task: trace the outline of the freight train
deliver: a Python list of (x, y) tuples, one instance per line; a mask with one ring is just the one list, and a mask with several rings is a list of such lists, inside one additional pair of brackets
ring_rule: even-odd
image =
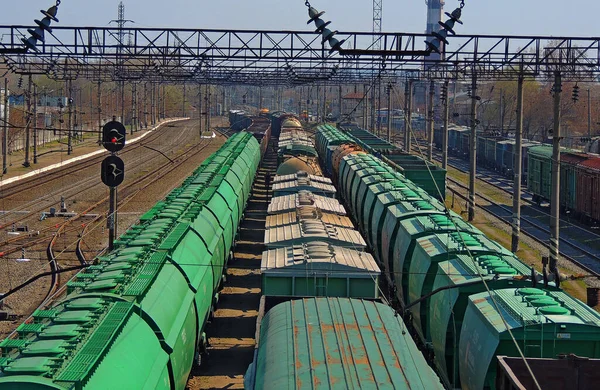
[(319, 128), (316, 147), (327, 172), (333, 172), (342, 198), (355, 219), (395, 296), (407, 319), (414, 327), (418, 338), (426, 348), (446, 388), (493, 389), (496, 369), (496, 355), (520, 356), (509, 334), (510, 329), (525, 357), (554, 357), (571, 353), (592, 358), (600, 358), (600, 315), (584, 304), (561, 291), (553, 282), (540, 279), (529, 266), (522, 263), (515, 255), (487, 237), (480, 231), (446, 208), (444, 204), (414, 184), (398, 171), (375, 156), (359, 149), (353, 135), (325, 125)]
[[(600, 158), (597, 154), (585, 153), (569, 149), (561, 148), (561, 182), (560, 203), (562, 210), (581, 220), (585, 223), (596, 225), (600, 223), (600, 197), (596, 195), (600, 192)], [(534, 202), (550, 201), (551, 197), (552, 147), (535, 141), (522, 139), (522, 180), (531, 194)], [(487, 168), (498, 172), (511, 179), (514, 174), (515, 140), (500, 137), (477, 135), (477, 157), (478, 163)], [(468, 160), (470, 152), (470, 129), (466, 127), (451, 125), (448, 130), (448, 153)], [(437, 128), (434, 135), (434, 143), (441, 151), (442, 145), (442, 128)], [(590, 148), (594, 148), (595, 143), (591, 143)]]
[(116, 241), (114, 250), (100, 257), (68, 283), (66, 297), (45, 310), (36, 310), (30, 319), (18, 327), (14, 335), (0, 343), (0, 389), (184, 389), (193, 364), (199, 364), (206, 344), (205, 326), (218, 300), (218, 293), (261, 156), (259, 144), (251, 134), (242, 132), (234, 135), (177, 188), (145, 214)]
[[(600, 223), (600, 156), (566, 149), (561, 151), (560, 168), (560, 207), (565, 211), (587, 223), (596, 225)], [(533, 200), (538, 202), (551, 200), (552, 176), (552, 146), (538, 146), (528, 149), (529, 165), (527, 189), (533, 194)]]
[[(305, 159), (317, 156), (313, 137), (296, 125), (300, 123), (289, 117), (282, 123), (278, 149), (281, 164), (286, 165), (286, 173), (274, 177), (267, 217), (264, 243), (266, 247), (261, 264), (262, 295), (257, 326), (255, 357), (245, 376), (246, 389), (339, 388), (386, 388), (403, 387), (425, 389), (442, 389), (440, 380), (428, 365), (409, 334), (403, 321), (390, 307), (379, 302), (380, 295), (379, 278), (381, 272), (372, 255), (364, 251), (366, 244), (346, 214), (346, 210), (335, 197), (337, 191), (321, 173), (308, 174), (300, 164), (294, 172), (289, 162), (294, 158)], [(294, 157), (281, 160), (290, 150), (290, 139), (294, 139)]]

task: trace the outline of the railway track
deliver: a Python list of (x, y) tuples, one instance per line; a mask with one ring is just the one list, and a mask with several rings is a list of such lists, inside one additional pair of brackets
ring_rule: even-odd
[[(48, 234), (44, 234), (29, 242), (22, 245), (33, 250), (45, 246), (47, 261), (46, 265), (51, 271), (40, 274), (30, 279), (49, 276), (51, 278), (47, 292), (41, 301), (43, 305), (47, 305), (62, 293), (61, 284), (61, 276), (65, 277), (64, 270), (68, 279), (87, 264), (85, 245), (85, 239), (104, 223), (106, 218), (104, 205), (108, 202), (108, 196), (104, 196), (84, 210), (47, 230)], [(215, 138), (201, 140), (200, 144), (180, 154), (172, 160), (170, 159), (155, 168), (132, 180), (119, 188), (122, 196), (118, 204), (119, 209), (141, 195), (149, 187), (167, 176), (187, 162), (198, 157), (209, 147), (214, 144)], [(90, 258), (97, 256), (104, 249), (92, 250)], [(2, 253), (2, 257), (17, 250), (13, 248)], [(57, 248), (59, 242), (66, 246), (62, 250)], [(89, 214), (97, 211), (96, 215), (90, 219)], [(77, 261), (77, 266), (73, 266), (73, 261)]]
[[(30, 192), (45, 193), (43, 199), (38, 198), (3, 215), (3, 219), (12, 215), (17, 216), (1, 223), (0, 230), (28, 221), (35, 222), (40, 214), (56, 204), (59, 194), (66, 195), (70, 200), (78, 197), (87, 198), (84, 194), (94, 191), (103, 185), (94, 174), (77, 181), (75, 183), (63, 185), (65, 177), (88, 168), (97, 169), (100, 162), (105, 156), (103, 153), (100, 157), (92, 157), (65, 167), (56, 175), (53, 170), (50, 178), (42, 177), (38, 183), (30, 183), (33, 179), (29, 179), (22, 187), (18, 181), (15, 185), (1, 191), (4, 199), (10, 198), (10, 193), (14, 194)], [(40, 239), (31, 240), (28, 235), (8, 238), (0, 243), (3, 256), (38, 244)], [(135, 157), (140, 148), (145, 148), (146, 144), (160, 139), (163, 134), (159, 131), (155, 131), (144, 140), (130, 145), (131, 149), (127, 148), (122, 151), (120, 157), (130, 156)], [(138, 167), (148, 163), (155, 159), (165, 158), (158, 154), (150, 157), (140, 157), (128, 161), (128, 166)], [(55, 228), (53, 224), (39, 227), (36, 231), (39, 235), (54, 234)], [(44, 187), (57, 180), (61, 181), (59, 189), (49, 193)], [(16, 212), (23, 208), (30, 208), (27, 212)], [(92, 211), (80, 211), (79, 214), (85, 214)]]
[[(569, 261), (575, 264), (597, 278), (600, 278), (600, 258), (594, 254), (579, 247), (575, 244), (560, 237), (560, 243), (565, 245), (570, 249), (566, 250), (561, 245), (560, 255)], [(535, 220), (522, 216), (521, 232), (538, 243), (545, 246), (547, 244), (550, 231), (544, 228)], [(500, 211), (494, 211), (477, 203), (475, 206), (481, 209), (510, 226), (512, 226), (512, 209), (501, 204), (482, 194), (478, 194), (477, 197), (487, 202)], [(450, 187), (448, 188), (462, 199), (467, 201), (469, 197), (454, 188)], [(458, 187), (468, 191), (468, 188), (461, 183), (453, 179), (449, 178), (448, 180)], [(501, 215), (500, 210), (507, 213)], [(525, 227), (529, 225), (530, 228)]]
[[(107, 219), (101, 211), (90, 221), (86, 224), (83, 232), (79, 233), (77, 229), (72, 229), (68, 232), (68, 227), (79, 221), (91, 212), (108, 202), (109, 197), (104, 197), (98, 201), (92, 206), (86, 209), (84, 213), (75, 216), (62, 223), (60, 227), (54, 235), (48, 247), (48, 260), (52, 269), (53, 264), (56, 270), (60, 268), (57, 264), (57, 258), (54, 249), (57, 240), (63, 235), (76, 232), (78, 237), (70, 241), (75, 247), (75, 253), (82, 267), (86, 265), (87, 261), (81, 247), (85, 237), (88, 227), (94, 224), (103, 224)], [(170, 174), (190, 159), (201, 153), (213, 143), (214, 139), (208, 139), (197, 148), (179, 157), (177, 161), (166, 163), (154, 169), (145, 175), (135, 180), (120, 188), (122, 193), (132, 188), (138, 188), (117, 202), (117, 209), (130, 202), (144, 190), (157, 181)], [(57, 285), (50, 288), (50, 291), (58, 291), (58, 278), (52, 276), (52, 284)], [(44, 301), (50, 298), (51, 294), (49, 294)], [(94, 257), (99, 253), (93, 253)]]

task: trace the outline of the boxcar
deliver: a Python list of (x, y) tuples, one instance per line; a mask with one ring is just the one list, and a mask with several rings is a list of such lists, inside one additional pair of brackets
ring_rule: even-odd
[(598, 222), (600, 219), (600, 157), (594, 157), (586, 160), (578, 165), (577, 190), (577, 211), (585, 220)]
[(478, 135), (477, 138), (477, 161), (483, 165), (484, 167), (486, 164), (486, 153), (487, 137), (482, 135)]
[(460, 157), (464, 158), (468, 158), (470, 155), (470, 130), (468, 129), (462, 129), (458, 131), (458, 153)]
[(529, 148), (528, 153), (528, 179), (527, 188), (533, 195), (533, 200), (538, 203), (544, 200), (549, 200), (551, 197), (551, 169), (552, 147), (542, 145)]
[(578, 165), (589, 158), (587, 155), (575, 152), (565, 152), (561, 154), (560, 193), (560, 205), (569, 211), (575, 211), (577, 207), (577, 182), (579, 166)]

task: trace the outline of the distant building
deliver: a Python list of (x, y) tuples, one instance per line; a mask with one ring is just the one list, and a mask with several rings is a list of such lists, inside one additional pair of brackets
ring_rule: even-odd
[[(2, 89), (0, 91), (0, 122), (3, 122), (5, 118), (4, 119), (5, 99), (5, 91), (6, 90)], [(4, 125), (2, 124), (4, 123), (0, 123), (0, 126)], [(10, 106), (10, 99), (9, 101), (9, 108)], [(9, 92), (9, 97), (10, 95), (10, 90)], [(10, 119), (10, 115), (8, 115), (9, 117)]]
[[(65, 97), (43, 96), (39, 96), (37, 101), (38, 107), (46, 107), (57, 108), (66, 107), (67, 102), (67, 98)], [(13, 95), (9, 97), (9, 104), (15, 106), (23, 106), (26, 104), (25, 95)]]

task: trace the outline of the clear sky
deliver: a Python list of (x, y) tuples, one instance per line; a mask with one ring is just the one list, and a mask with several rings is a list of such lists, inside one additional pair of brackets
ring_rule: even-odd
[[(307, 10), (302, 0), (125, 0), (126, 18), (134, 20), (138, 27), (253, 29), (307, 30)], [(600, 37), (600, 0), (466, 0), (463, 15), (464, 26), (459, 26), (457, 31), (467, 34), (495, 34)], [(326, 12), (325, 18), (332, 21), (332, 28), (342, 31), (370, 31), (372, 27), (372, 0), (313, 0), (311, 5)], [(116, 19), (118, 0), (62, 0), (58, 17), (62, 26), (106, 26), (111, 19)], [(424, 32), (426, 17), (425, 0), (383, 0), (383, 31)], [(53, 0), (2, 0), (3, 6), (0, 12), (0, 25), (33, 24), (33, 19), (41, 16), (39, 9), (53, 5)], [(451, 11), (460, 3), (456, 0), (446, 0), (446, 11)]]

